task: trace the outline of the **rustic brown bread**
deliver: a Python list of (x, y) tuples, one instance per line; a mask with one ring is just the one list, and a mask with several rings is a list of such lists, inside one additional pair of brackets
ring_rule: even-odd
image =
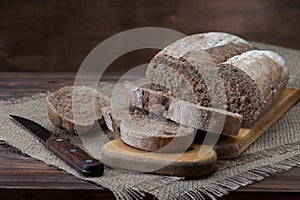
[(126, 117), (122, 117), (120, 124), (121, 140), (128, 145), (140, 149), (147, 151), (157, 151), (167, 153), (179, 152), (183, 152), (187, 150), (193, 142), (195, 135), (195, 130), (192, 128), (186, 127), (162, 118), (158, 119), (157, 118), (153, 118), (148, 115), (133, 112)]
[[(170, 89), (177, 98), (200, 104), (206, 107), (211, 107), (223, 109), (232, 112), (241, 114), (243, 118), (242, 126), (249, 126), (271, 106), (282, 93), (286, 86), (288, 77), (288, 72), (283, 59), (276, 53), (269, 51), (254, 50), (255, 48), (244, 40), (235, 36), (225, 33), (206, 33), (186, 37), (172, 44), (161, 51), (152, 59), (147, 68), (146, 77), (152, 85), (160, 85)], [(157, 90), (155, 86), (150, 89)]]
[[(56, 127), (65, 129), (70, 133), (82, 133), (88, 130), (93, 127), (95, 122), (101, 120), (102, 116), (101, 109), (109, 104), (108, 100), (109, 96), (100, 93), (95, 90), (88, 87), (82, 86), (66, 86), (57, 91), (50, 93), (47, 97), (47, 103), (48, 115), (50, 120)], [(72, 109), (73, 102), (72, 101), (72, 97), (74, 97), (73, 101), (78, 105), (76, 109)], [(95, 102), (91, 101), (95, 96)], [(76, 121), (74, 118), (74, 114), (76, 114)], [(75, 90), (77, 95), (73, 95)]]
[[(148, 111), (156, 115), (161, 116), (176, 122), (180, 124), (199, 129), (212, 132), (219, 133), (226, 135), (237, 135), (240, 129), (243, 117), (239, 114), (230, 112), (224, 110), (205, 107), (198, 105), (185, 101), (173, 98), (171, 93), (158, 92), (144, 87), (138, 87), (128, 82), (125, 85), (125, 89), (127, 96), (129, 106), (134, 109), (135, 108)], [(221, 122), (214, 118), (223, 119), (224, 124), (217, 124)]]
[(110, 107), (106, 107), (102, 110), (103, 118), (109, 130), (115, 132), (115, 138), (120, 138), (125, 143), (133, 147), (147, 151), (158, 151), (166, 153), (169, 152), (181, 152), (186, 150), (192, 143), (194, 139), (195, 133), (193, 128), (186, 127), (170, 121), (163, 118), (159, 118), (156, 116), (149, 115), (145, 112), (141, 110), (137, 110), (131, 111), (125, 108), (118, 111), (114, 111), (114, 113)]
[[(226, 92), (228, 97), (227, 110), (238, 112), (242, 114), (245, 119), (244, 123), (247, 128), (260, 116), (264, 113), (279, 99), (287, 85), (288, 77), (288, 70), (283, 59), (276, 53), (271, 51), (253, 50), (233, 57), (222, 63), (218, 66), (222, 77), (227, 81), (226, 78), (230, 76), (237, 77), (236, 79), (228, 80), (228, 86)], [(229, 90), (234, 87), (235, 91)]]

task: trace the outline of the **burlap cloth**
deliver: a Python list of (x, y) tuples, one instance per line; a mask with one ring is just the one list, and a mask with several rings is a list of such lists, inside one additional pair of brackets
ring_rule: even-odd
[[(90, 181), (109, 189), (113, 192), (117, 199), (135, 199), (141, 197), (146, 193), (152, 194), (159, 199), (183, 199), (189, 197), (193, 199), (202, 199), (204, 194), (213, 199), (228, 193), (229, 191), (234, 190), (260, 180), (267, 176), (287, 170), (300, 163), (300, 106), (299, 102), (244, 152), (238, 159), (228, 160), (218, 160), (215, 172), (205, 178), (197, 180), (186, 180), (175, 177), (171, 177), (146, 174), (142, 174), (107, 168), (105, 168), (104, 175), (98, 178), (86, 178), (81, 176), (50, 152), (34, 137), (24, 129), (18, 126), (10, 120), (8, 115), (12, 114), (30, 118), (39, 122), (52, 131), (65, 135), (66, 133), (53, 127), (47, 117), (46, 105), (45, 98), (46, 94), (39, 94), (32, 97), (0, 102), (0, 139), (17, 148), (32, 157), (59, 168), (81, 179)], [(300, 70), (299, 66), (300, 60), (300, 51), (257, 43), (253, 44), (261, 49), (268, 49), (276, 51), (286, 59), (290, 72), (289, 87), (300, 88)], [(69, 136), (74, 143), (80, 146), (80, 139), (76, 136)], [(100, 152), (98, 148), (88, 153), (99, 158)], [(102, 83), (103, 90), (112, 90), (112, 86), (106, 83)]]

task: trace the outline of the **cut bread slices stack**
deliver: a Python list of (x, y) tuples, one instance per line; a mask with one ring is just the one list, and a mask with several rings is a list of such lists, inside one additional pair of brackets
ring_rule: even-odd
[(126, 95), (127, 93), (128, 104), (131, 109), (138, 109), (143, 110), (155, 115), (160, 116), (167, 119), (183, 125), (197, 129), (213, 132), (218, 132), (219, 125), (215, 123), (219, 120), (214, 120), (215, 115), (219, 118), (224, 119), (224, 124), (220, 129), (222, 134), (227, 135), (237, 135), (240, 128), (243, 117), (240, 114), (234, 113), (224, 110), (201, 106), (196, 104), (191, 103), (187, 101), (181, 100), (168, 95), (168, 93), (164, 93), (160, 91), (156, 91), (149, 89), (145, 87), (138, 87), (130, 83), (126, 83), (125, 87)]
[(120, 138), (123, 142), (132, 147), (147, 151), (157, 151), (165, 153), (183, 152), (187, 150), (193, 142), (196, 133), (194, 128), (181, 125), (175, 122), (160, 117), (149, 113), (144, 110), (137, 109), (133, 110), (129, 110), (128, 107), (119, 110), (114, 112), (112, 111), (111, 107), (106, 107), (102, 109), (102, 115), (106, 125), (109, 130), (115, 132), (115, 138)]
[[(102, 109), (102, 115), (109, 130), (114, 131), (117, 138), (121, 138), (123, 142), (133, 147), (148, 151), (173, 152), (184, 152), (193, 142), (197, 129), (214, 132), (220, 131), (225, 135), (236, 135), (240, 129), (243, 117), (239, 114), (198, 105), (185, 101), (177, 99), (164, 92), (151, 90), (145, 87), (138, 87), (126, 81), (125, 86), (125, 91), (128, 102), (128, 107), (114, 112), (108, 107)], [(214, 118), (216, 116), (219, 118), (223, 118), (224, 126), (221, 123), (221, 129)]]
[[(164, 143), (159, 139), (153, 140), (150, 132), (161, 127), (156, 125), (162, 120), (174, 123), (181, 127), (207, 131), (224, 135), (234, 136), (238, 134), (241, 127), (251, 127), (260, 116), (274, 105), (286, 87), (288, 76), (288, 71), (282, 58), (274, 52), (255, 49), (251, 44), (240, 38), (226, 33), (205, 33), (186, 37), (175, 42), (158, 53), (151, 61), (147, 68), (146, 77), (149, 83), (141, 87), (126, 82), (125, 89), (130, 111), (140, 110), (155, 119), (148, 119), (146, 132), (143, 127), (138, 126), (142, 122), (124, 120), (114, 113), (103, 112), (107, 117), (106, 123), (114, 127), (122, 141), (131, 146), (148, 151), (156, 150), (157, 143)], [(178, 133), (174, 130), (170, 135), (175, 139)], [(143, 145), (145, 141), (145, 135), (149, 134), (147, 145)], [(167, 137), (157, 134), (157, 138)], [(178, 150), (182, 150), (179, 144)], [(152, 146), (148, 144), (152, 142)], [(133, 132), (127, 130), (134, 130)]]
[[(180, 152), (187, 150), (193, 142), (194, 132), (198, 129), (231, 136), (237, 135), (241, 127), (249, 127), (273, 105), (286, 87), (288, 76), (288, 72), (283, 59), (276, 52), (256, 50), (251, 44), (240, 38), (226, 33), (207, 33), (189, 36), (175, 42), (158, 53), (150, 62), (146, 74), (148, 82), (146, 86), (140, 87), (126, 82), (125, 89), (128, 102), (127, 109), (112, 112), (108, 102), (102, 102), (101, 95), (96, 98), (96, 116), (82, 115), (84, 119), (78, 123), (79, 127), (91, 127), (95, 120), (103, 119), (110, 130), (126, 144), (145, 151)], [(48, 106), (49, 116), (54, 125), (67, 129), (71, 133), (75, 133), (73, 119), (70, 100), (64, 101), (63, 98), (69, 98), (69, 89), (65, 88), (48, 96)], [(81, 101), (84, 104), (89, 102), (84, 100), (89, 96), (88, 90), (81, 87), (81, 91), (87, 91), (87, 95), (83, 93)], [(91, 105), (86, 104), (83, 109)]]

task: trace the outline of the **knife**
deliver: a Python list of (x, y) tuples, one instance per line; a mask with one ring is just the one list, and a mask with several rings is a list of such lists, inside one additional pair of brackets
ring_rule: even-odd
[(81, 174), (88, 177), (97, 177), (102, 175), (104, 170), (104, 165), (98, 160), (92, 157), (80, 148), (70, 143), (68, 139), (56, 136), (48, 130), (34, 121), (21, 117), (13, 115), (10, 115), (13, 119), (30, 131), (34, 135), (43, 143), (56, 155), (66, 163), (77, 171)]

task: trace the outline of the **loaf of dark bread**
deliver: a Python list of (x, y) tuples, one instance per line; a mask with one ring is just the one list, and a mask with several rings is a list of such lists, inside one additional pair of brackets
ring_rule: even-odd
[[(177, 98), (200, 104), (206, 107), (213, 107), (219, 109), (223, 109), (235, 113), (240, 113), (243, 117), (242, 127), (248, 127), (268, 109), (278, 98), (282, 93), (286, 86), (288, 78), (288, 71), (285, 65), (285, 62), (276, 52), (256, 50), (251, 44), (240, 38), (226, 33), (213, 33), (207, 33), (194, 35), (183, 38), (170, 45), (161, 51), (152, 59), (147, 68), (146, 77), (153, 86), (151, 89), (157, 90), (156, 85), (160, 85), (170, 89)], [(211, 104), (213, 99), (218, 99), (215, 101)]]
[[(240, 129), (243, 117), (239, 114), (229, 112), (224, 110), (205, 107), (198, 105), (185, 101), (173, 98), (170, 94), (162, 92), (158, 92), (144, 87), (138, 87), (128, 82), (125, 85), (125, 89), (127, 96), (129, 107), (134, 110), (135, 108), (148, 111), (158, 116), (161, 116), (176, 122), (180, 124), (199, 129), (212, 132), (219, 132), (225, 135), (237, 135)], [(215, 118), (222, 119), (224, 123), (222, 124), (217, 120), (212, 119)]]

